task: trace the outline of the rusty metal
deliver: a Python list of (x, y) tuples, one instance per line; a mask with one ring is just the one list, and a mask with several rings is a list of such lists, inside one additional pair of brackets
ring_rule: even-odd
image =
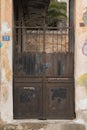
[[(48, 26), (40, 27), (31, 27), (25, 26), (25, 25), (22, 12), (23, 12), (23, 8), (21, 4), (20, 5), (21, 7), (17, 9), (17, 16), (15, 17), (14, 34), (14, 49), (13, 47), (14, 53), (13, 59), (14, 67), (14, 87), (13, 91), (14, 97), (14, 118), (17, 119), (27, 118), (50, 119), (70, 119), (74, 118), (75, 115), (74, 110), (74, 52), (72, 47), (73, 45), (73, 40), (72, 36), (73, 28), (72, 26), (66, 27), (46, 27)], [(72, 40), (71, 42), (69, 41)]]

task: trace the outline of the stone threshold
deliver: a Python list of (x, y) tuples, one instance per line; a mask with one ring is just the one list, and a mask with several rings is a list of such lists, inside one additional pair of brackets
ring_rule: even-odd
[(81, 122), (81, 123), (77, 121), (73, 120), (15, 120), (11, 123), (9, 123), (3, 124), (0, 128), (0, 130), (86, 130), (84, 123)]

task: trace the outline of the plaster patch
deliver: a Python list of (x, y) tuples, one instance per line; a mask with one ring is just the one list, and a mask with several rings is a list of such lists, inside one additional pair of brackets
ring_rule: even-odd
[(87, 0), (83, 0), (83, 7), (87, 7)]
[(82, 99), (84, 100), (80, 100), (79, 103), (79, 107), (82, 111), (83, 110), (87, 109), (87, 99)]
[[(8, 57), (8, 52), (7, 51), (9, 47), (9, 44), (7, 42), (1, 52), (2, 58), (2, 67), (4, 68), (5, 72), (6, 79), (9, 83), (11, 81), (12, 77), (11, 75), (12, 73), (10, 66), (10, 65)], [(2, 74), (3, 76), (3, 73)]]
[(12, 59), (12, 40), (9, 45), (8, 52), (7, 50), (8, 55), (9, 63), (11, 70), (11, 72), (13, 68), (12, 67), (13, 62)]
[(82, 75), (81, 75), (78, 80), (78, 84), (81, 86), (83, 86), (87, 87), (87, 73), (86, 73)]
[(8, 97), (8, 89), (4, 83), (0, 85), (2, 86), (2, 88), (1, 92), (2, 90), (2, 101), (5, 102), (7, 101)]
[(1, 33), (2, 35), (6, 33), (10, 33), (11, 32), (11, 28), (10, 28), (8, 23), (7, 22), (3, 22), (5, 23), (2, 23), (1, 28)]
[(7, 59), (6, 61), (5, 59), (5, 66), (6, 76), (7, 80), (10, 81), (11, 79), (11, 71), (10, 66), (8, 60), (6, 57), (4, 58)]

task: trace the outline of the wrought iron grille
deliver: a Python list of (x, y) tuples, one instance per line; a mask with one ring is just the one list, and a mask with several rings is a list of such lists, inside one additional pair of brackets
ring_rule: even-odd
[(58, 52), (63, 53), (70, 52), (70, 47), (69, 32), (73, 29), (69, 27), (58, 28), (56, 27), (46, 27), (48, 28), (44, 27), (45, 28), (37, 27), (16, 27), (15, 31), (16, 37), (15, 36), (16, 45), (20, 47), (18, 47), (18, 52), (37, 52), (56, 53)]
[(70, 32), (72, 28), (68, 27), (63, 28), (51, 27), (43, 27), (45, 28), (39, 27), (16, 27), (15, 30), (15, 48), (13, 48), (17, 50), (13, 50), (16, 52), (15, 63), (15, 69), (16, 74), (20, 75), (35, 76), (41, 76), (45, 74), (46, 76), (63, 77), (72, 77), (73, 73), (73, 63), (72, 65), (73, 58), (73, 54), (70, 50), (69, 31)]

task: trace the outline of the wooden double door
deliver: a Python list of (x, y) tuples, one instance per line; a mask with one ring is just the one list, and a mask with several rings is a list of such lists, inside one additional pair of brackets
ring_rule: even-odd
[[(23, 54), (21, 58), (20, 56), (18, 63), (17, 62), (15, 63), (19, 65), (14, 68), (16, 69), (14, 75), (14, 91), (13, 89), (14, 95), (14, 118), (18, 118), (19, 119), (23, 118), (27, 119), (28, 118), (33, 119), (31, 118), (46, 119), (70, 119), (74, 118), (74, 81), (72, 77), (60, 77), (65, 74), (63, 73), (65, 72), (67, 76), (69, 75), (67, 74), (73, 74), (72, 67), (72, 62), (73, 58), (72, 54), (38, 54), (33, 54), (29, 53), (31, 54)], [(49, 59), (49, 61), (47, 62), (42, 62), (45, 61), (46, 59), (43, 57), (46, 55)], [(62, 60), (58, 61), (58, 57), (59, 59), (61, 56)], [(41, 61), (39, 64), (38, 62), (40, 61), (36, 61), (36, 59)], [(59, 71), (58, 69), (59, 66)], [(31, 76), (29, 75), (32, 74)], [(58, 78), (57, 76), (58, 74)]]
[[(14, 119), (73, 119), (75, 116), (74, 95), (74, 51), (73, 31), (72, 20), (69, 25), (69, 27), (60, 27), (62, 28), (54, 27), (31, 27), (27, 26), (24, 24), (23, 13), (23, 9), (20, 3), (19, 7), (18, 4), (19, 3), (15, 4), (15, 9), (16, 7), (14, 14), (15, 14), (14, 21), (14, 33), (13, 38), (14, 42), (13, 47), (13, 66), (14, 70), (13, 77), (13, 109)], [(69, 18), (72, 19), (72, 17)], [(71, 11), (72, 13), (72, 8)]]

